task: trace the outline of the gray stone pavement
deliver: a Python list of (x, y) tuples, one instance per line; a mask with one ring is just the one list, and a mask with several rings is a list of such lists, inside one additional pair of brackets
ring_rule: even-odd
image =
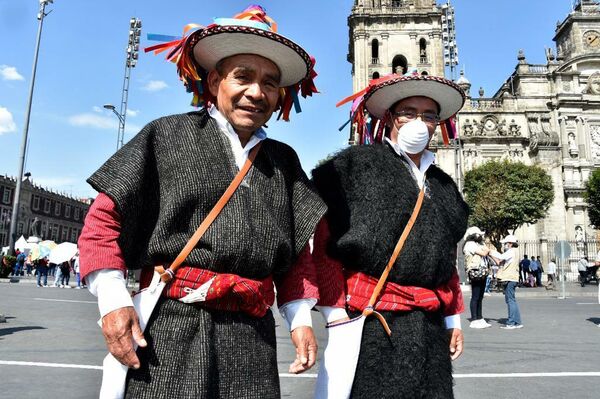
[[(518, 289), (517, 293), (525, 329), (508, 331), (500, 329), (500, 324), (506, 317), (506, 306), (500, 293), (484, 300), (484, 315), (494, 327), (483, 330), (468, 329), (467, 313), (462, 316), (466, 342), (465, 354), (455, 362), (455, 394), (457, 398), (511, 398), (520, 396), (526, 398), (598, 398), (597, 386), (600, 381), (600, 329), (596, 325), (600, 320), (600, 309), (595, 285), (582, 288), (570, 283), (568, 292), (573, 296), (566, 299), (556, 299), (558, 293), (547, 292), (543, 289)], [(99, 367), (105, 352), (102, 335), (96, 323), (97, 313), (95, 298), (85, 290), (50, 288), (38, 288), (24, 280), (17, 284), (0, 283), (0, 312), (6, 315), (8, 323), (0, 324), (0, 398), (38, 398), (57, 399), (97, 397), (101, 374)], [(304, 377), (290, 377), (286, 375), (288, 366), (294, 355), (288, 334), (276, 314), (279, 326), (277, 331), (282, 393), (283, 398), (311, 398), (318, 366)], [(319, 314), (314, 314), (316, 330), (321, 346), (325, 346), (326, 336)], [(49, 367), (40, 363), (59, 364), (60, 367)], [(470, 293), (464, 292), (467, 308)], [(7, 362), (32, 362), (17, 365)], [(79, 366), (93, 366), (97, 368), (85, 369)], [(547, 373), (575, 373), (553, 375)], [(590, 375), (577, 373), (595, 373)]]

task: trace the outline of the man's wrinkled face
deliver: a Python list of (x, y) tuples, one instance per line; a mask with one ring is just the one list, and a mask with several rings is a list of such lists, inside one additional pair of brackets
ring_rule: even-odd
[(231, 124), (238, 134), (250, 135), (268, 121), (276, 107), (279, 96), (280, 78), (280, 71), (274, 63), (260, 55), (242, 54), (230, 57), (220, 62), (217, 70), (212, 70), (208, 76), (208, 83), (210, 91), (217, 99), (217, 107), (222, 114)]

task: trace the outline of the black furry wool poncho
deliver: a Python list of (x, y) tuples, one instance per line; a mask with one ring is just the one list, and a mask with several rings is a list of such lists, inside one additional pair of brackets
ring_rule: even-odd
[[(345, 267), (377, 277), (381, 275), (412, 212), (418, 196), (419, 188), (406, 161), (386, 143), (348, 148), (314, 170), (313, 179), (319, 193), (328, 206), (327, 218), (332, 237), (329, 248), (329, 255), (342, 261)], [(420, 214), (388, 279), (399, 284), (432, 288), (447, 282), (453, 274), (456, 245), (466, 231), (468, 215), (468, 208), (452, 179), (435, 165), (431, 165), (426, 174), (426, 195)]]
[[(412, 212), (417, 199), (419, 188), (406, 161), (387, 144), (348, 148), (313, 171), (314, 181), (320, 194), (328, 206), (327, 219), (331, 235), (328, 247), (329, 255), (342, 261), (345, 268), (361, 271), (379, 279)], [(435, 312), (416, 310), (408, 312), (382, 312), (392, 332), (391, 336), (387, 335), (376, 317), (366, 318), (363, 331), (358, 362), (351, 395), (352, 399), (368, 398), (413, 399), (453, 399), (452, 366), (449, 353), (449, 336), (443, 324), (443, 309)], [(450, 177), (433, 164), (426, 173), (426, 196), (420, 213), (388, 280), (404, 285), (432, 288), (448, 282), (455, 269), (454, 261), (457, 242), (462, 238), (467, 226), (468, 208)]]

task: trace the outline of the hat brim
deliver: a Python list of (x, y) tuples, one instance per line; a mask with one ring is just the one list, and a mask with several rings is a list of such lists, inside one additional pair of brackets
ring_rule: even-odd
[(270, 60), (278, 67), (281, 75), (280, 86), (285, 87), (296, 84), (308, 76), (311, 65), (310, 56), (298, 45), (285, 37), (273, 32), (245, 26), (221, 26), (217, 25), (197, 31), (191, 39), (193, 48), (193, 54), (196, 61), (201, 67), (208, 71), (213, 70), (220, 60), (239, 54), (249, 54), (258, 55)]
[(366, 96), (365, 101), (365, 105), (367, 109), (371, 114), (379, 119), (383, 118), (386, 112), (392, 105), (401, 100), (412, 97), (418, 96), (430, 98), (438, 104), (440, 108), (439, 116), (441, 120), (445, 120), (456, 114), (463, 106), (466, 98), (462, 89), (453, 82), (443, 78), (431, 76), (399, 76), (396, 78), (392, 78), (376, 85)]

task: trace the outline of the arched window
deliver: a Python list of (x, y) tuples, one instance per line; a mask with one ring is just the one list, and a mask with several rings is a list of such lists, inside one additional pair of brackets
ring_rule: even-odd
[(408, 63), (406, 58), (402, 55), (397, 55), (393, 58), (392, 65), (392, 73), (400, 74), (401, 75), (406, 74), (408, 67)]
[(428, 72), (426, 71), (422, 71), (421, 75), (423, 76), (427, 76), (428, 74)]
[(421, 38), (419, 42), (419, 45), (420, 63), (425, 64), (423, 63), (427, 63), (427, 43), (425, 39), (423, 38)]
[(371, 63), (374, 64), (378, 64), (379, 62), (379, 43), (378, 39), (373, 39), (372, 42), (371, 53), (372, 59)]
[(374, 72), (372, 76), (372, 79), (378, 79), (380, 76), (379, 72)]

